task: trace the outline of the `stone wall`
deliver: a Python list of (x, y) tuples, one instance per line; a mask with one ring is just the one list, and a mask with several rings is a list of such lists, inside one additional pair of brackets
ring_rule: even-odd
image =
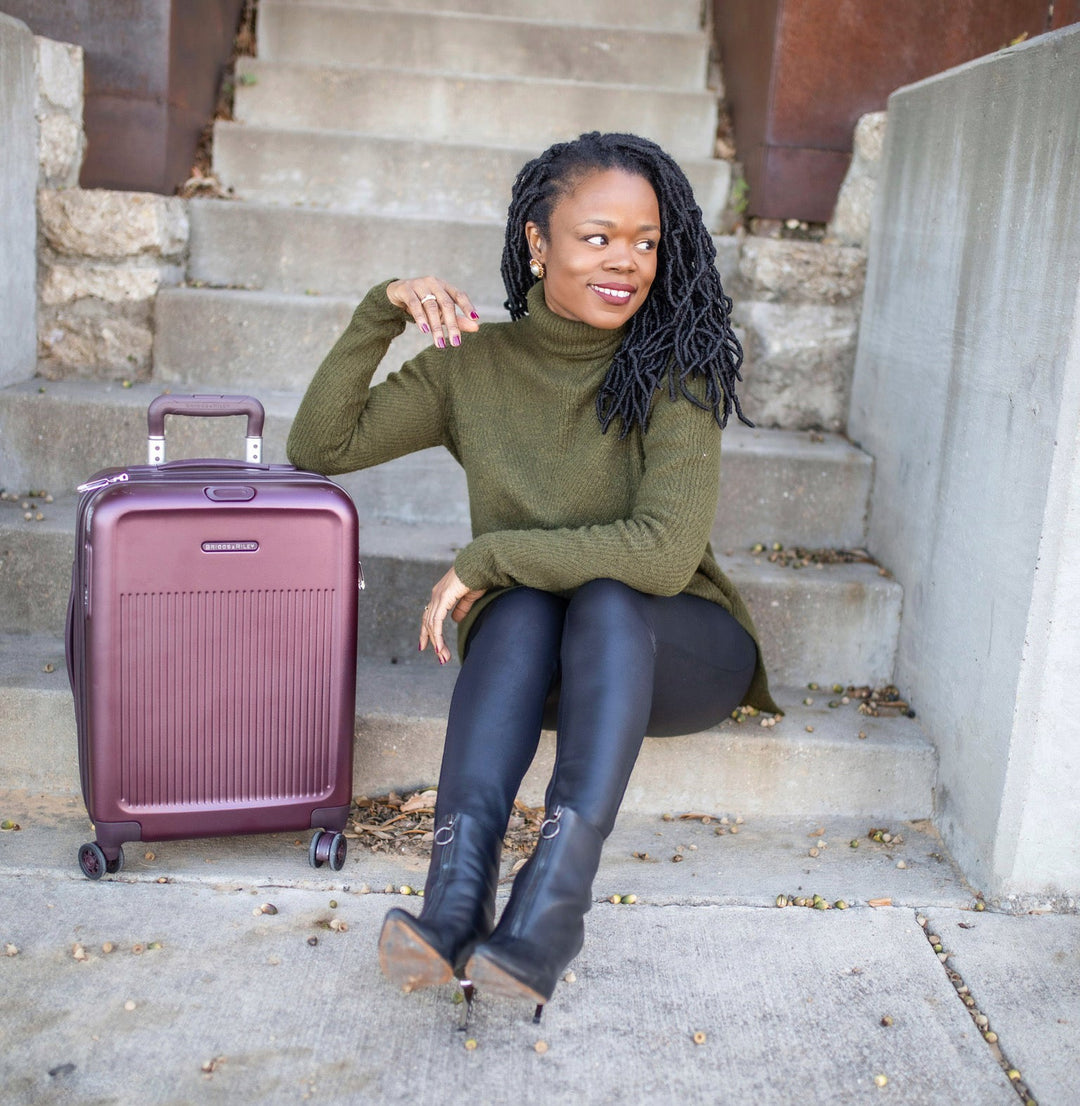
[(78, 189), (77, 182), (86, 144), (83, 132), (83, 54), (81, 48), (37, 37), (35, 43), (37, 82), (35, 113), (39, 130), (38, 167), (37, 371), (46, 378), (80, 377), (139, 380), (149, 377), (152, 361), (154, 299), (160, 285), (182, 281), (188, 229), (183, 200), (146, 193)]
[(1076, 654), (1080, 583), (1080, 160), (1075, 104), (1080, 103), (1080, 26), (1014, 47), (895, 93), (891, 99), (853, 387), (849, 432), (874, 456), (876, 474), (870, 515), (869, 548), (897, 575), (905, 594), (896, 674), (938, 745), (940, 757), (939, 823), (953, 852), (974, 884), (1007, 902), (1074, 904), (1080, 893), (1080, 789), (1080, 692)]
[(74, 376), (107, 379), (147, 380), (152, 367), (153, 303), (160, 285), (182, 282), (188, 227), (184, 201), (154, 194), (72, 189), (39, 192), (39, 374), (51, 379)]
[(733, 322), (746, 351), (741, 396), (747, 413), (758, 426), (835, 431), (845, 430), (867, 256), (861, 249), (818, 242), (745, 236), (720, 261), (726, 288), (735, 300)]
[(35, 227), (34, 196), (37, 177), (36, 126), (34, 114), (34, 45), (29, 30), (21, 22), (0, 13), (0, 387), (32, 377), (35, 367)]

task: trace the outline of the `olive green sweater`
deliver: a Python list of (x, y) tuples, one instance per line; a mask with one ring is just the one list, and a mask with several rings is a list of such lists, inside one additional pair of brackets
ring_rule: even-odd
[[(462, 650), (475, 617), (495, 592), (519, 584), (566, 595), (593, 578), (613, 578), (649, 595), (672, 595), (685, 592), (720, 604), (757, 639), (751, 618), (735, 588), (718, 567), (709, 544), (718, 498), (721, 432), (711, 412), (658, 392), (645, 435), (636, 428), (620, 441), (617, 431), (600, 432), (595, 397), (625, 330), (602, 330), (557, 316), (546, 307), (540, 283), (528, 295), (528, 316), (515, 322), (483, 324), (478, 332), (463, 334), (461, 347), (428, 348), (374, 388), (369, 383), (391, 340), (402, 332), (410, 318), (386, 298), (387, 281), (370, 291), (311, 381), (290, 433), (286, 452), (295, 466), (331, 475), (372, 466), (410, 452), (441, 445), (462, 465), (467, 476), (473, 540), (458, 553), (453, 566), (469, 589), (489, 589), (458, 628)], [(760, 660), (745, 703), (766, 710), (775, 710)]]

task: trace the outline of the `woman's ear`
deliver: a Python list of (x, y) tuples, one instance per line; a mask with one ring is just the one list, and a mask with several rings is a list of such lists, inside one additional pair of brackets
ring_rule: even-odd
[(531, 256), (537, 260), (543, 262), (545, 249), (543, 238), (539, 226), (534, 222), (526, 222), (525, 233)]

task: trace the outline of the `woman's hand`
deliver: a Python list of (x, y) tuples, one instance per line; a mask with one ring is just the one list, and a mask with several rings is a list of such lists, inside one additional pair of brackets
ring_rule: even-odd
[(461, 581), (452, 567), (432, 589), (430, 603), (424, 608), (418, 649), (423, 652), (430, 640), (439, 663), (444, 664), (450, 660), (451, 654), (443, 639), (443, 625), (448, 614), (456, 622), (460, 622), (478, 598), (484, 594), (484, 590), (468, 589)]
[(394, 281), (386, 288), (387, 295), (391, 302), (408, 312), (423, 332), (432, 334), (434, 343), (439, 348), (445, 348), (447, 340), (454, 346), (460, 345), (462, 330), (475, 333), (479, 328), (479, 318), (467, 294), (437, 277), (428, 276)]

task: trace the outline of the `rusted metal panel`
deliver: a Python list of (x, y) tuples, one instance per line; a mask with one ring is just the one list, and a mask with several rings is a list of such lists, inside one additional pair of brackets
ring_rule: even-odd
[[(1021, 36), (1033, 37), (1051, 28), (1051, 10), (1048, 0), (911, 0), (902, 4), (867, 4), (858, 0), (766, 0), (714, 0), (714, 21), (739, 156), (743, 160), (750, 190), (750, 214), (773, 218), (799, 218), (822, 223), (830, 217), (850, 154), (853, 130), (860, 115), (884, 108), (889, 95), (897, 88), (1004, 47)], [(1080, 0), (1055, 0), (1052, 20), (1080, 21)]]
[(35, 34), (83, 46), (85, 62), (85, 122), (87, 150), (79, 182), (85, 187), (102, 187), (171, 193), (187, 178), (202, 129), (213, 116), (222, 69), (229, 59), (244, 0), (3, 0), (4, 11), (26, 22)]

